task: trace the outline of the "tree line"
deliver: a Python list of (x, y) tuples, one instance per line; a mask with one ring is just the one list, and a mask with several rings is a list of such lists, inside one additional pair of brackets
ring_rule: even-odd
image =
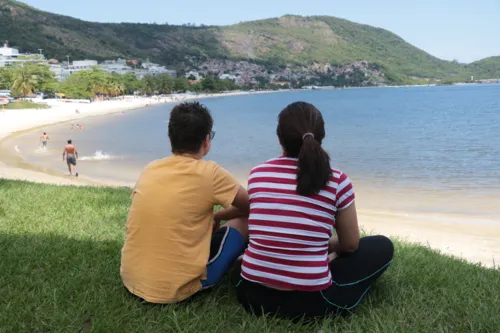
[(146, 76), (139, 80), (132, 72), (123, 75), (109, 73), (96, 66), (91, 70), (79, 71), (69, 76), (65, 81), (59, 82), (55, 81), (55, 74), (51, 72), (48, 65), (42, 64), (25, 63), (24, 65), (17, 64), (11, 67), (0, 67), (0, 89), (11, 90), (14, 96), (30, 96), (38, 92), (49, 94), (62, 94), (66, 97), (91, 99), (97, 96), (104, 96), (113, 97), (123, 95), (138, 94), (151, 95), (190, 91), (195, 92), (217, 92), (240, 89), (234, 82), (227, 80), (221, 80), (214, 76), (210, 76), (198, 81), (189, 80), (185, 78), (174, 78), (167, 74), (162, 74), (155, 76)]

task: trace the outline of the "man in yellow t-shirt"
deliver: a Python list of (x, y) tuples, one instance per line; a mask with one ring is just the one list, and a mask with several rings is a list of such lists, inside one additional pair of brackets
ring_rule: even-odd
[[(213, 162), (208, 162), (201, 159), (210, 151), (212, 139), (216, 133), (212, 131), (213, 120), (207, 108), (197, 102), (180, 104), (174, 107), (171, 113), (168, 130), (173, 156), (152, 162), (144, 170), (138, 180), (132, 195), (132, 203), (128, 217), (125, 243), (122, 250), (121, 267), (120, 271), (122, 280), (126, 288), (133, 294), (151, 303), (175, 303), (187, 299), (200, 290), (214, 285), (244, 251), (248, 237), (248, 217), (249, 203), (247, 191), (224, 169)], [(225, 209), (214, 214), (214, 205), (222, 205)], [(228, 221), (223, 227), (219, 227), (221, 220)]]

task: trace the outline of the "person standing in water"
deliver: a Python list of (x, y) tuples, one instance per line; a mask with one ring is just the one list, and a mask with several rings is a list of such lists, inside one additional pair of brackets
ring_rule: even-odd
[(42, 136), (41, 135), (40, 140), (42, 144), (43, 149), (46, 150), (49, 137), (48, 136), (45, 131)]
[(72, 144), (72, 140), (68, 140), (63, 152), (63, 162), (65, 159), (67, 163), (70, 176), (72, 176), (72, 170), (71, 166), (73, 166), (75, 171), (75, 176), (78, 177), (78, 173), (77, 164), (78, 153), (76, 147)]

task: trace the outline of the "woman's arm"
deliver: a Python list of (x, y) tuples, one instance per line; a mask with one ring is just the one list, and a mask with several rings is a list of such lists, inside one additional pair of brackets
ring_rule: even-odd
[(337, 236), (332, 237), (329, 241), (329, 253), (352, 252), (356, 251), (358, 247), (360, 235), (357, 217), (357, 213), (354, 201), (348, 207), (337, 212), (336, 217), (336, 226)]

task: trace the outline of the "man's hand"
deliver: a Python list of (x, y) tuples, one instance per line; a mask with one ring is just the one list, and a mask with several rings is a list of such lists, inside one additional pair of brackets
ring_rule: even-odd
[(213, 229), (212, 233), (215, 233), (220, 227), (220, 225), (221, 221), (214, 218), (213, 225)]

